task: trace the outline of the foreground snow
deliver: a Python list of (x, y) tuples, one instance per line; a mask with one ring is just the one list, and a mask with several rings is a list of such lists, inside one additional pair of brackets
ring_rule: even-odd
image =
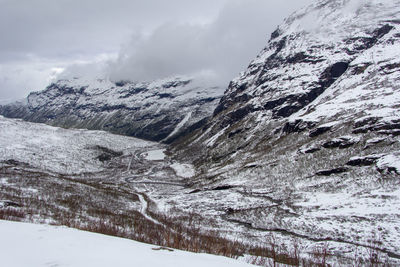
[(0, 246), (2, 266), (16, 267), (19, 266), (94, 266), (98, 267), (105, 266), (159, 266), (168, 267), (189, 266), (194, 267), (199, 266), (250, 266), (248, 264), (223, 257), (204, 254), (198, 254), (180, 251), (155, 250), (157, 247), (125, 239), (113, 237), (81, 231), (69, 228), (4, 221), (0, 220), (0, 235), (1, 237)]

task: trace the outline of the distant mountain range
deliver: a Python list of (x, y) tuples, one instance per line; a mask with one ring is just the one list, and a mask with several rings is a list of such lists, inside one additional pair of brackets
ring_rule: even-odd
[(144, 83), (136, 83), (127, 81), (113, 82), (106, 80), (87, 80), (83, 78), (77, 78), (70, 80), (60, 80), (51, 84), (43, 91), (31, 93), (24, 102), (18, 102), (0, 107), (0, 114), (12, 118), (22, 118), (28, 121), (45, 123), (56, 126), (105, 130), (115, 133), (156, 141), (171, 142), (180, 136), (202, 125), (202, 120), (211, 115), (218, 103), (223, 93), (223, 88), (209, 86), (203, 81), (186, 78), (173, 78)]

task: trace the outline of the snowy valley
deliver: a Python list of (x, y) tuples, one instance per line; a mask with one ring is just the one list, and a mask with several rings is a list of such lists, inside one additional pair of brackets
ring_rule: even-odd
[[(400, 0), (355, 1), (351, 0), (317, 0), (313, 4), (294, 13), (277, 28), (267, 45), (240, 76), (232, 80), (226, 90), (194, 79), (176, 78), (148, 83), (118, 82), (79, 79), (58, 81), (40, 92), (31, 93), (25, 102), (0, 106), (0, 138), (0, 219), (67, 226), (88, 231), (123, 237), (160, 246), (162, 255), (168, 258), (169, 248), (222, 255), (239, 259), (237, 264), (321, 266), (397, 266), (400, 262)], [(136, 243), (129, 244), (145, 249), (151, 258), (155, 252)], [(229, 259), (215, 265), (234, 264)], [(56, 228), (78, 234), (74, 229)], [(43, 226), (27, 226), (37, 229)]]

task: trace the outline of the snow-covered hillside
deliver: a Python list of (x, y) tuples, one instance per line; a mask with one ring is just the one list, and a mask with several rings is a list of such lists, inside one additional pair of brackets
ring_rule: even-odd
[(77, 174), (103, 171), (107, 166), (105, 162), (113, 157), (124, 156), (129, 156), (141, 150), (150, 150), (156, 147), (160, 147), (159, 144), (130, 137), (115, 135), (102, 131), (72, 130), (49, 126), (44, 124), (31, 123), (20, 120), (8, 119), (0, 116), (0, 162), (5, 163), (12, 161), (30, 165), (31, 167), (52, 172), (70, 174)]
[(22, 118), (29, 121), (46, 123), (57, 126), (83, 128), (98, 130), (105, 130), (120, 134), (128, 135), (150, 140), (171, 142), (194, 127), (199, 127), (202, 120), (211, 115), (223, 92), (223, 88), (211, 85), (202, 78), (173, 78), (149, 82), (130, 82), (126, 81), (114, 82), (107, 80), (90, 80), (83, 78), (76, 78), (71, 80), (60, 80), (50, 85), (43, 91), (31, 93), (24, 102), (19, 102), (0, 107), (0, 114), (13, 118)]
[(103, 267), (115, 266), (122, 267), (126, 266), (169, 267), (185, 267), (190, 266), (197, 267), (252, 266), (246, 263), (223, 257), (204, 254), (198, 254), (174, 250), (162, 249), (156, 246), (145, 244), (130, 240), (86, 232), (64, 227), (60, 227), (4, 221), (0, 220), (0, 245), (1, 265), (9, 267), (21, 267), (32, 266), (36, 267), (53, 266), (87, 267), (90, 266)]
[(399, 210), (400, 171), (398, 163), (400, 159), (400, 21), (400, 0), (359, 1), (353, 0), (320, 0), (288, 17), (272, 35), (268, 44), (242, 74), (232, 81), (209, 123), (174, 149), (179, 157), (193, 159), (201, 174), (197, 178), (197, 189), (201, 192), (211, 188), (225, 188), (227, 195), (239, 192), (248, 199), (264, 199), (263, 203), (246, 206), (244, 201), (225, 204), (225, 219), (236, 222), (248, 228), (280, 233), (316, 241), (328, 240), (346, 244), (356, 244), (366, 247), (374, 239), (378, 239), (383, 250), (394, 258), (399, 257), (400, 244), (396, 241), (400, 237)]
[[(258, 56), (241, 76), (233, 80), (216, 113), (229, 109), (243, 109), (249, 113), (257, 112), (258, 120), (268, 122), (272, 119), (286, 118), (291, 116), (291, 121), (298, 119), (318, 123), (325, 120), (333, 120), (339, 116), (341, 120), (351, 120), (359, 116), (396, 119), (396, 108), (399, 103), (399, 86), (396, 82), (399, 78), (399, 20), (399, 1), (393, 0), (361, 1), (355, 0), (318, 0), (312, 5), (293, 14), (274, 32), (268, 45)], [(233, 123), (242, 118), (233, 119)]]

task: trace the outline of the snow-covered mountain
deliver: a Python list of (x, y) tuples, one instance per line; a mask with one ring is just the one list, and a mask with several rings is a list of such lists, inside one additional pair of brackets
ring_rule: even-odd
[[(232, 81), (218, 104), (219, 93), (188, 79), (141, 84), (75, 80), (59, 82), (48, 87), (44, 92), (30, 94), (27, 104), (1, 107), (2, 114), (58, 125), (104, 129), (154, 140), (166, 140), (172, 142), (166, 158), (159, 157), (154, 161), (144, 157), (145, 150), (136, 139), (129, 153), (122, 148), (125, 141), (116, 137), (117, 146), (123, 155), (101, 163), (96, 161), (91, 146), (88, 151), (80, 151), (91, 164), (105, 167), (100, 174), (91, 174), (95, 183), (119, 193), (122, 199), (108, 197), (105, 206), (114, 217), (114, 211), (129, 210), (130, 196), (136, 193), (137, 201), (133, 208), (149, 221), (166, 226), (186, 216), (201, 218), (194, 224), (203, 230), (216, 229), (230, 238), (254, 244), (270, 245), (283, 244), (282, 249), (298, 244), (303, 256), (327, 253), (332, 263), (345, 266), (373, 263), (376, 254), (380, 261), (386, 257), (389, 263), (398, 264), (400, 257), (400, 57), (400, 0), (316, 0), (312, 5), (293, 14), (274, 32), (265, 48), (241, 75)], [(19, 170), (21, 164), (15, 160), (28, 161), (31, 155), (40, 155), (47, 152), (27, 142), (28, 136), (15, 135), (26, 145), (15, 156), (9, 148), (3, 162), (9, 170)], [(26, 182), (18, 172), (12, 179), (3, 180), (4, 192), (10, 192)], [(0, 131), (7, 146), (18, 145), (7, 141), (8, 135)], [(79, 181), (87, 182), (88, 176), (79, 172)], [(50, 137), (53, 128), (44, 128), (43, 133)], [(13, 121), (3, 119), (3, 125), (14, 125)], [(40, 164), (28, 162), (30, 166), (40, 169)], [(29, 127), (20, 122), (14, 129)], [(175, 215), (165, 222), (163, 215)], [(153, 143), (148, 143), (151, 148), (162, 149)], [(41, 184), (35, 184), (34, 190), (40, 190)], [(74, 135), (69, 130), (61, 136)], [(65, 162), (75, 158), (65, 155)], [(321, 252), (315, 246), (325, 245)], [(111, 145), (107, 140), (106, 153)], [(189, 225), (192, 219), (182, 220)], [(204, 119), (213, 112), (212, 118)], [(74, 164), (82, 167), (79, 160)]]
[[(305, 151), (307, 155), (315, 152), (322, 153), (325, 149), (338, 148), (353, 150), (354, 146), (360, 145), (364, 150), (351, 153), (360, 154), (378, 152), (376, 147), (384, 146), (386, 151), (398, 156), (393, 145), (400, 132), (400, 88), (399, 84), (400, 74), (400, 23), (398, 19), (400, 12), (400, 1), (392, 0), (364, 1), (348, 0), (322, 0), (293, 14), (273, 33), (267, 46), (249, 66), (247, 70), (231, 82), (214, 113), (212, 120), (187, 142), (193, 146), (203, 146), (210, 157), (214, 159), (213, 163), (240, 158), (241, 153), (260, 150), (260, 144), (269, 149), (278, 149), (275, 143), (298, 135), (294, 141), (287, 144), (294, 147), (292, 152)], [(334, 150), (330, 150), (333, 155), (339, 154)], [(392, 169), (393, 173), (399, 173), (398, 169)]]
[[(214, 114), (213, 125), (218, 125), (218, 131), (228, 126), (227, 133), (235, 124), (252, 121), (251, 132), (276, 122), (285, 126), (281, 130), (286, 133), (308, 129), (314, 129), (320, 124), (337, 120), (341, 124), (349, 122), (357, 132), (372, 130), (393, 130), (398, 128), (399, 87), (398, 83), (399, 75), (399, 1), (392, 0), (368, 1), (344, 0), (338, 1), (317, 1), (312, 5), (293, 14), (273, 33), (267, 47), (262, 51), (243, 74), (232, 81)], [(235, 130), (237, 135), (246, 126)]]
[(229, 220), (244, 224), (250, 228), (305, 237), (310, 240), (333, 240), (338, 242), (367, 245), (374, 232), (382, 242), (384, 250), (398, 257), (400, 245), (396, 240), (400, 235), (398, 220), (400, 160), (400, 0), (357, 1), (353, 0), (320, 0), (287, 18), (272, 35), (268, 44), (242, 74), (231, 82), (209, 123), (175, 148), (178, 156), (193, 158), (201, 174), (197, 179), (197, 189), (222, 187), (232, 191), (242, 187), (248, 197), (262, 197), (267, 203), (249, 208), (243, 208), (238, 204), (232, 204), (225, 216)]
[(223, 92), (222, 88), (209, 86), (203, 79), (173, 78), (149, 82), (134, 83), (125, 81), (117, 82), (112, 82), (108, 80), (89, 80), (82, 78), (78, 78), (70, 80), (60, 80), (50, 85), (43, 91), (31, 93), (24, 102), (20, 102), (0, 107), (0, 114), (13, 118), (21, 118), (34, 122), (42, 122), (57, 126), (105, 130), (115, 133), (138, 137), (149, 140), (171, 142), (181, 135), (202, 124), (202, 120), (211, 115)]

